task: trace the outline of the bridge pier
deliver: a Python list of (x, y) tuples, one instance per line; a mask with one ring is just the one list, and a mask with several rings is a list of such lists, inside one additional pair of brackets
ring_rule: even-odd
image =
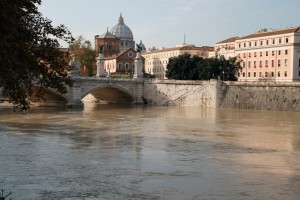
[(99, 56), (97, 60), (97, 72), (96, 77), (105, 77), (104, 67), (104, 63), (103, 54), (101, 53), (99, 53)]
[(81, 98), (82, 94), (81, 93), (81, 84), (80, 84), (76, 82), (75, 82), (73, 86), (74, 87), (69, 87), (68, 92), (69, 100), (67, 104), (68, 107), (83, 107), (84, 104), (82, 103)]

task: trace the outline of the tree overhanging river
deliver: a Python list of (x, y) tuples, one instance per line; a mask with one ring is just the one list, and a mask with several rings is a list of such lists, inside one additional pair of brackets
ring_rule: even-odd
[(288, 112), (260, 111), (183, 107), (166, 107), (120, 106), (89, 104), (82, 110), (69, 110), (62, 108), (34, 108), (26, 115), (15, 113), (9, 107), (0, 107), (0, 189), (13, 192), (10, 197), (14, 200), (49, 199), (112, 199), (116, 200), (133, 199), (220, 199), (224, 200), (243, 199), (258, 199), (289, 200), (300, 199), (300, 113)]

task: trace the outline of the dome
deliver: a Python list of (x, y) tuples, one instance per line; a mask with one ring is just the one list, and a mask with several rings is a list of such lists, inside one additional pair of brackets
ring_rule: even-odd
[(122, 40), (133, 40), (133, 35), (131, 30), (128, 26), (124, 24), (124, 20), (122, 16), (122, 13), (119, 18), (118, 24), (117, 24), (112, 28), (110, 32), (114, 35)]

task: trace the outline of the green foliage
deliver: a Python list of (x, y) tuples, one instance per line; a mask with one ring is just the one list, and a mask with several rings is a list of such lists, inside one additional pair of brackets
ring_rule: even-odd
[(77, 60), (81, 63), (81, 67), (82, 67), (86, 66), (88, 70), (88, 75), (90, 76), (94, 76), (93, 69), (93, 65), (96, 61), (95, 56), (95, 52), (92, 48), (91, 43), (89, 40), (85, 40), (82, 36), (77, 37), (72, 44), (70, 44), (69, 48), (71, 52), (76, 59)]
[(186, 54), (170, 58), (167, 66), (166, 77), (170, 79), (185, 80), (204, 80), (217, 79), (235, 81), (237, 80), (236, 74), (240, 68), (240, 64), (236, 58), (229, 58), (227, 61), (224, 57), (216, 58), (212, 58), (204, 59), (200, 57), (196, 56), (191, 57), (191, 54)]
[(42, 14), (37, 10), (37, 5), (41, 4), (41, 0), (0, 0), (0, 8), (1, 6), (0, 18), (1, 23), (0, 30), (0, 86), (4, 97), (8, 98), (15, 106), (28, 106), (27, 98), (32, 97), (33, 93), (33, 85), (40, 85), (40, 90), (34, 93), (36, 98), (41, 98), (43, 94), (43, 89), (50, 87), (62, 93), (67, 93), (66, 84), (71, 82), (66, 70), (68, 66), (64, 58), (64, 53), (58, 50), (59, 45), (58, 38), (67, 42), (72, 41), (72, 36), (65, 26), (61, 25), (53, 28), (50, 20), (43, 18)]

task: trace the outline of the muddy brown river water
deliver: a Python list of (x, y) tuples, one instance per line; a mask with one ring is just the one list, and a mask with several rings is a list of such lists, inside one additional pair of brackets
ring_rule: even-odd
[(79, 199), (90, 200), (137, 200), (141, 199), (162, 200), (271, 200), (300, 200), (300, 113), (286, 112), (239, 110), (189, 107), (158, 107), (125, 105), (121, 106), (86, 104), (83, 110), (59, 108), (32, 108), (27, 115), (13, 112), (10, 107), (0, 106), (0, 188), (12, 192), (11, 196), (12, 200), (53, 199), (75, 200)]

